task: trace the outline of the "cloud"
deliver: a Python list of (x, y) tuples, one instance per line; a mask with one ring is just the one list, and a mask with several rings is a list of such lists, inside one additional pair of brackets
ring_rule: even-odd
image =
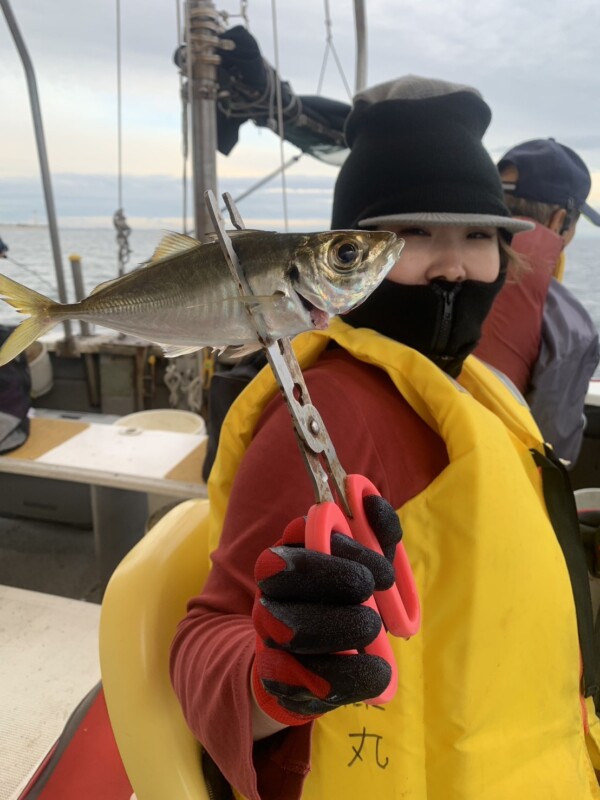
[[(367, 7), (368, 83), (373, 83), (411, 72), (476, 85), (492, 109), (493, 119), (484, 141), (495, 159), (518, 141), (550, 135), (577, 149), (592, 171), (600, 171), (600, 105), (593, 100), (600, 95), (596, 34), (600, 26), (600, 3), (590, 0), (541, 8), (537, 0), (427, 0), (368, 0)], [(50, 8), (36, 0), (20, 0), (12, 6), (36, 69), (50, 164), (55, 177), (58, 213), (75, 219), (77, 197), (87, 216), (112, 216), (116, 197), (117, 141), (116, 5), (105, 0), (55, 0)], [(182, 141), (179, 75), (171, 59), (178, 42), (176, 3), (163, 0), (131, 0), (121, 3), (122, 66), (122, 155), (126, 206), (131, 214), (155, 213), (177, 218), (181, 203)], [(255, 0), (247, 5), (250, 27), (266, 59), (274, 65), (277, 53), (282, 74), (299, 94), (315, 93), (321, 77), (325, 96), (347, 101), (346, 83), (354, 87), (355, 34), (352, 2), (330, 4), (330, 28), (326, 24), (322, 0), (278, 4), (275, 28), (271, 0)], [(33, 211), (42, 216), (39, 171), (24, 73), (8, 32), (0, 17), (0, 48), (3, 58), (0, 87), (5, 112), (2, 123), (3, 158), (0, 163), (0, 218), (31, 218)], [(247, 125), (230, 159), (217, 158), (221, 190), (241, 176), (251, 180), (278, 168), (280, 147), (272, 133)], [(330, 187), (335, 174), (306, 157), (289, 174), (321, 179)], [(271, 196), (261, 193), (259, 201), (245, 201), (250, 215), (271, 219)], [(329, 211), (318, 205), (316, 215), (297, 206), (302, 219), (326, 219)], [(224, 0), (218, 5), (232, 15), (240, 13), (240, 0)], [(145, 194), (132, 180), (135, 176), (147, 178)], [(238, 17), (230, 16), (229, 26), (243, 22)], [(57, 176), (80, 175), (79, 182)], [(291, 214), (295, 216), (297, 198), (293, 199)]]
[[(61, 225), (68, 227), (85, 226), (110, 228), (117, 205), (117, 177), (113, 175), (58, 174), (53, 177), (53, 191), (57, 216)], [(183, 190), (181, 181), (170, 176), (125, 176), (123, 180), (124, 209), (130, 225), (134, 224), (157, 228), (182, 228)], [(334, 171), (332, 175), (291, 175), (287, 177), (287, 199), (289, 218), (293, 229), (317, 230), (327, 228), (330, 220)], [(39, 180), (27, 176), (0, 180), (0, 224), (43, 223), (47, 222), (41, 185)], [(282, 229), (283, 207), (281, 185), (275, 180), (237, 204), (247, 226)], [(220, 181), (219, 191), (228, 192), (236, 199), (256, 183), (251, 177), (238, 176)], [(188, 209), (191, 208), (192, 190), (188, 184)]]

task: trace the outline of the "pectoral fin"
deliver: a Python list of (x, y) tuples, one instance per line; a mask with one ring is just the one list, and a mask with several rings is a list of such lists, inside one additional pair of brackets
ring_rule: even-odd
[(280, 305), (283, 301), (288, 299), (287, 296), (280, 292), (277, 292), (271, 295), (242, 295), (236, 298), (232, 298), (233, 301), (237, 301), (244, 305), (251, 307), (259, 308), (263, 307), (267, 308), (271, 308), (275, 305)]
[(192, 353), (202, 349), (204, 345), (182, 346), (158, 343), (163, 350), (165, 357), (170, 358), (175, 358), (179, 356)]
[[(284, 294), (279, 291), (271, 295), (241, 295), (226, 298), (219, 302), (226, 303), (238, 303), (251, 308), (270, 310), (283, 302), (287, 302), (289, 298)], [(213, 308), (215, 304), (214, 302), (205, 302), (186, 306), (186, 309), (208, 307)]]
[(234, 345), (223, 348), (215, 348), (220, 356), (222, 356), (227, 359), (237, 360), (254, 353), (261, 349), (262, 346), (259, 341), (242, 345)]

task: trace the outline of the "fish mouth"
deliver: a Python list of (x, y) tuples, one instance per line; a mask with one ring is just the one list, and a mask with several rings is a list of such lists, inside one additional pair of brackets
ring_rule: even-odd
[(321, 330), (328, 328), (330, 316), (329, 313), (319, 308), (301, 294), (295, 286), (294, 290), (302, 306), (308, 313), (314, 328)]

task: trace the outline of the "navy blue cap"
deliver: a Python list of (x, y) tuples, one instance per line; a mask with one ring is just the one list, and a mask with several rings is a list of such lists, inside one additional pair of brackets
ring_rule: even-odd
[(503, 183), (504, 190), (514, 196), (533, 201), (556, 205), (566, 209), (575, 208), (596, 226), (600, 226), (600, 214), (585, 202), (591, 187), (591, 176), (583, 160), (570, 148), (557, 142), (552, 138), (531, 140), (518, 145), (507, 152), (497, 164), (500, 172), (512, 164), (518, 171), (517, 183)]

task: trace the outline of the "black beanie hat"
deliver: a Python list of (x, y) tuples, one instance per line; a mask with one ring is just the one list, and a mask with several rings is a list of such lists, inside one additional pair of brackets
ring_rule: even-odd
[(532, 228), (530, 224), (513, 218), (504, 203), (502, 185), (496, 168), (481, 140), (491, 120), (491, 111), (477, 91), (472, 88), (415, 76), (406, 77), (374, 87), (358, 95), (346, 123), (346, 137), (350, 152), (339, 173), (335, 186), (332, 222), (333, 229), (348, 229), (410, 223), (486, 225), (501, 228), (511, 233)]

